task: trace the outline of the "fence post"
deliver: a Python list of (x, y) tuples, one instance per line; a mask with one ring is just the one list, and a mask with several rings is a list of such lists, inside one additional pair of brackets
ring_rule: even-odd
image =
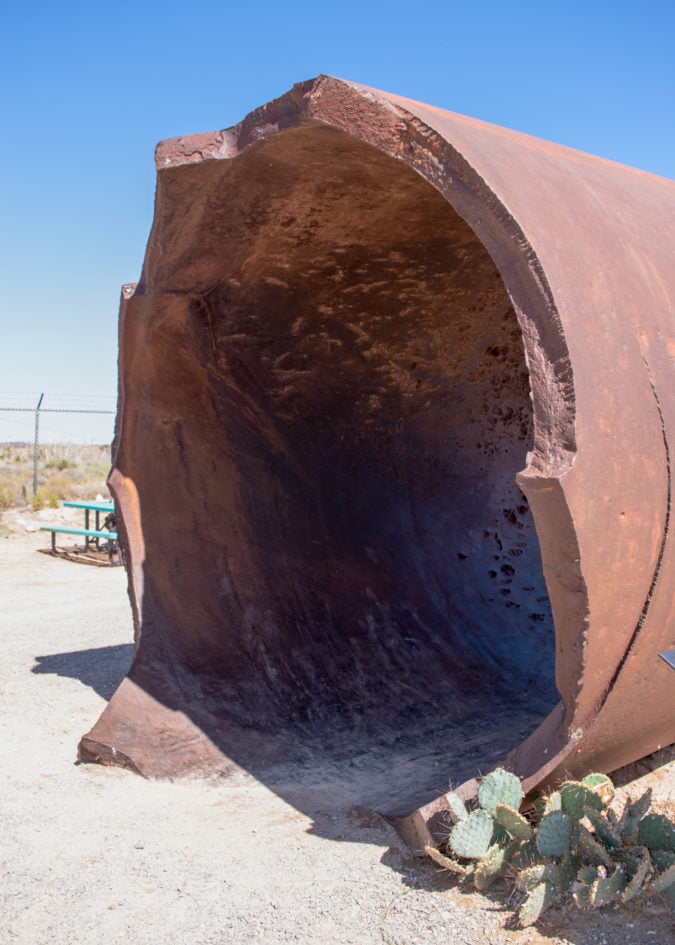
[(39, 437), (39, 416), (41, 404), (44, 397), (44, 393), (41, 394), (35, 410), (35, 422), (34, 445), (33, 481), (33, 495), (36, 495), (37, 491), (38, 463)]

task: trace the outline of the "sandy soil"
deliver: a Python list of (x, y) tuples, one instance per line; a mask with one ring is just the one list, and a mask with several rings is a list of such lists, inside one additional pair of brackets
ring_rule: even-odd
[[(319, 773), (295, 806), (244, 771), (225, 781), (149, 782), (122, 770), (75, 764), (77, 741), (97, 718), (126, 669), (131, 655), (132, 628), (123, 569), (90, 567), (36, 553), (50, 541), (34, 529), (44, 521), (62, 520), (63, 512), (4, 513), (0, 542), (0, 587), (2, 643), (0, 865), (0, 945), (183, 945), (272, 945), (289, 942), (323, 945), (408, 945), (431, 942), (470, 945), (661, 945), (675, 941), (675, 921), (664, 902), (655, 899), (635, 912), (611, 908), (583, 915), (573, 906), (551, 909), (539, 927), (517, 931), (510, 928), (505, 887), (488, 897), (464, 892), (431, 864), (412, 857), (389, 825), (355, 800), (334, 770)], [(673, 799), (674, 763), (647, 776), (662, 807)]]

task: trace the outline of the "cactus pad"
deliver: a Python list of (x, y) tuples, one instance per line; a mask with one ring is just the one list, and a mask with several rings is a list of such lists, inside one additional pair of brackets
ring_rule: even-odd
[(522, 892), (531, 892), (538, 885), (543, 882), (548, 882), (560, 889), (562, 879), (560, 869), (556, 864), (548, 863), (539, 863), (521, 871), (518, 875), (515, 882), (516, 888)]
[(571, 851), (561, 859), (559, 866), (560, 878), (560, 887), (561, 893), (565, 893), (570, 890), (579, 872), (583, 865), (582, 857), (576, 852)]
[(470, 859), (479, 859), (485, 855), (490, 847), (494, 826), (493, 818), (485, 810), (475, 810), (466, 818), (454, 826), (450, 834), (449, 842), (454, 854)]
[(474, 884), (477, 889), (482, 891), (488, 888), (494, 881), (503, 876), (506, 872), (510, 856), (515, 846), (512, 844), (507, 847), (502, 847), (497, 845), (493, 845), (486, 854), (476, 865), (474, 876)]
[(448, 808), (455, 822), (459, 822), (461, 820), (465, 820), (469, 815), (463, 800), (458, 795), (453, 792), (449, 792), (445, 794), (445, 799), (448, 805)]
[(581, 910), (590, 908), (592, 904), (591, 901), (591, 891), (592, 887), (582, 886), (573, 891), (573, 898), (576, 905)]
[(619, 864), (616, 868), (611, 876), (603, 877), (599, 877), (594, 883), (591, 889), (590, 899), (593, 906), (601, 907), (608, 904), (618, 897), (627, 887), (628, 881), (623, 864)]
[(647, 847), (651, 850), (661, 850), (675, 852), (675, 824), (666, 817), (659, 814), (648, 814), (640, 821), (638, 832), (638, 840), (639, 844)]
[(669, 900), (672, 910), (675, 911), (675, 884), (668, 887), (664, 892), (665, 896)]
[(523, 799), (523, 793), (520, 780), (517, 776), (501, 768), (497, 768), (485, 777), (481, 782), (478, 793), (478, 800), (481, 808), (494, 816), (497, 805), (503, 805), (518, 809)]
[(526, 819), (515, 809), (505, 805), (498, 804), (496, 808), (495, 819), (499, 825), (503, 827), (507, 832), (509, 836), (522, 842), (528, 842), (532, 835), (532, 829)]
[(549, 813), (553, 811), (558, 811), (562, 809), (562, 801), (560, 791), (553, 791), (546, 799), (545, 813)]
[(573, 897), (578, 908), (582, 909), (589, 908), (592, 904), (591, 898), (593, 885), (600, 877), (598, 870), (595, 866), (585, 866), (579, 871), (577, 887), (573, 893)]
[(621, 901), (625, 903), (634, 898), (641, 890), (648, 876), (651, 867), (651, 863), (648, 850), (643, 847), (638, 847), (627, 851), (627, 855), (624, 860), (624, 865), (629, 878), (629, 882), (621, 896)]
[(540, 862), (540, 854), (536, 844), (536, 840), (533, 834), (533, 838), (528, 842), (517, 847), (511, 858), (511, 864), (515, 869), (520, 870), (526, 869)]
[(670, 868), (675, 862), (675, 853), (667, 851), (650, 851), (651, 855), (651, 859), (653, 864), (659, 872), (664, 872)]
[(650, 890), (654, 892), (664, 892), (675, 884), (675, 864), (657, 877), (653, 879), (650, 885)]
[(651, 804), (652, 792), (651, 787), (635, 801), (627, 800), (620, 822), (619, 829), (622, 837), (631, 840), (637, 841), (637, 833), (640, 822), (647, 813)]
[(597, 866), (587, 865), (580, 869), (578, 876), (578, 881), (585, 885), (591, 886), (600, 876)]
[(586, 807), (585, 812), (588, 819), (595, 830), (596, 838), (610, 852), (620, 849), (622, 846), (621, 838), (618, 832), (614, 829), (605, 815), (594, 808)]
[(561, 807), (573, 820), (578, 821), (584, 818), (586, 805), (599, 811), (604, 807), (600, 795), (584, 783), (576, 781), (568, 781), (560, 787)]
[(529, 892), (542, 882), (546, 865), (542, 863), (537, 863), (520, 871), (517, 876), (515, 882), (516, 889), (522, 892)]
[(473, 870), (473, 864), (465, 866), (446, 856), (433, 846), (425, 846), (424, 850), (426, 855), (438, 865), (445, 869), (465, 876), (470, 874)]
[(577, 824), (575, 830), (575, 844), (584, 859), (588, 862), (594, 865), (602, 865), (607, 868), (611, 868), (612, 862), (610, 854), (602, 844), (598, 842), (583, 824)]
[(614, 795), (614, 786), (611, 780), (607, 775), (599, 773), (592, 773), (582, 778), (582, 783), (589, 787), (601, 797), (604, 804), (608, 805), (611, 801)]
[(539, 919), (543, 912), (553, 904), (558, 897), (557, 889), (553, 884), (543, 881), (536, 886), (528, 893), (527, 897), (520, 907), (519, 912), (519, 920), (522, 927), (527, 927), (532, 925)]
[(564, 811), (552, 811), (543, 817), (537, 833), (537, 845), (541, 854), (548, 858), (559, 857), (569, 852), (572, 822), (569, 816)]
[(561, 809), (561, 796), (559, 791), (555, 791), (548, 795), (542, 795), (537, 798), (534, 803), (534, 809), (539, 819), (552, 811)]

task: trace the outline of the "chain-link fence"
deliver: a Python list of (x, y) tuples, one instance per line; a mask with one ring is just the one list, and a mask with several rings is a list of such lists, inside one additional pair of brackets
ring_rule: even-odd
[[(103, 443), (112, 441), (113, 418), (115, 414), (115, 398), (103, 395), (80, 396), (70, 395), (47, 395), (43, 392), (36, 395), (10, 392), (0, 393), (0, 442), (17, 439), (9, 431), (16, 432), (16, 427), (23, 433), (31, 430), (33, 446), (33, 494), (37, 494), (41, 420), (44, 414), (57, 415), (67, 415), (72, 420), (86, 416), (90, 418), (97, 417), (99, 421), (90, 431), (89, 436), (83, 436), (74, 430), (74, 423), (70, 423), (71, 430), (58, 430), (51, 426), (42, 427), (53, 443), (55, 434), (62, 441), (86, 441)], [(92, 438), (91, 433), (95, 428), (96, 433)], [(23, 415), (20, 419), (13, 415)], [(23, 437), (24, 441), (28, 441), (28, 437)]]

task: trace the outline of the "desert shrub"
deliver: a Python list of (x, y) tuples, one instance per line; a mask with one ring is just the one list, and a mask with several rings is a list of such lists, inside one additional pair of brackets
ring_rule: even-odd
[(43, 467), (46, 469), (53, 469), (61, 471), (74, 468), (74, 463), (64, 457), (57, 459), (52, 459), (45, 462)]
[(16, 496), (13, 490), (5, 485), (0, 485), (0, 510), (4, 510), (12, 507), (16, 502)]
[(98, 495), (107, 495), (106, 480), (110, 465), (110, 448), (106, 446), (73, 444), (49, 444), (41, 447), (38, 456), (38, 492), (36, 496), (32, 496), (33, 472), (33, 445), (5, 446), (0, 452), (0, 508), (29, 506), (37, 510), (46, 506), (55, 507), (64, 500), (90, 499)]

